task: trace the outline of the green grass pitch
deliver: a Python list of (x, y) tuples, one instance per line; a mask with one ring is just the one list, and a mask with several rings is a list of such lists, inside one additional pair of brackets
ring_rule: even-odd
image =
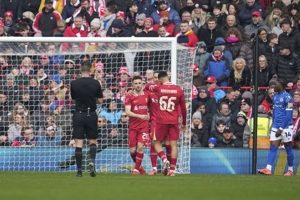
[(88, 173), (84, 173), (82, 178), (76, 178), (74, 173), (27, 172), (0, 172), (0, 195), (1, 199), (6, 200), (77, 200), (139, 200), (190, 200), (194, 199), (201, 200), (283, 200), (293, 199), (299, 197), (299, 189), (300, 179), (296, 176), (292, 177), (251, 175), (182, 175), (178, 174), (174, 177), (167, 177), (162, 175), (152, 176), (134, 176), (125, 173), (121, 174), (98, 173), (96, 178), (91, 178)]

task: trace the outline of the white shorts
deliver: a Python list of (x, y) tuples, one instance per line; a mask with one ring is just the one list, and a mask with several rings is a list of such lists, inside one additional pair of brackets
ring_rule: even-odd
[(272, 126), (270, 137), (270, 141), (273, 141), (282, 140), (283, 143), (291, 142), (292, 141), (293, 129), (293, 125), (289, 126), (288, 128), (284, 129), (283, 130), (281, 136), (277, 137), (274, 135), (276, 135), (276, 131), (278, 130), (277, 128), (273, 128)]

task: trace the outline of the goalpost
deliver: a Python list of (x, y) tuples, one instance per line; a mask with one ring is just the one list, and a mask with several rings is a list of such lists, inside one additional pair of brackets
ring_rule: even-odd
[[(176, 38), (85, 38), (53, 37), (49, 38), (41, 37), (0, 37), (0, 161), (0, 170), (33, 171), (75, 171), (74, 148), (72, 138), (72, 114), (74, 107), (70, 100), (70, 82), (80, 77), (79, 68), (82, 61), (87, 60), (91, 62), (93, 67), (90, 75), (98, 80), (102, 86), (105, 99), (102, 105), (98, 105), (98, 150), (96, 162), (96, 170), (100, 172), (130, 172), (134, 166), (129, 154), (127, 138), (127, 119), (122, 102), (127, 91), (131, 89), (130, 77), (141, 74), (144, 83), (151, 82), (154, 71), (165, 70), (170, 74), (171, 82), (180, 85), (184, 89), (188, 112), (187, 121), (187, 133), (181, 133), (181, 138), (178, 143), (179, 147), (179, 154), (177, 168), (177, 173), (190, 173), (190, 139), (189, 135), (191, 114), (192, 73), (190, 66), (193, 62), (195, 48), (187, 48), (177, 45)], [(151, 170), (151, 166), (148, 143), (142, 165), (146, 168), (147, 172)], [(89, 152), (87, 146), (84, 147), (83, 166), (86, 167), (89, 161)], [(163, 166), (158, 159), (158, 170), (160, 171)]]

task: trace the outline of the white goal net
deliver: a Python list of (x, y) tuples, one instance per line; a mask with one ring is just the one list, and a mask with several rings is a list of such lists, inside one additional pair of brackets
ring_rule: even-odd
[[(143, 84), (151, 83), (155, 71), (165, 70), (169, 72), (172, 82), (182, 86), (185, 92), (188, 111), (188, 131), (190, 123), (190, 112), (192, 77), (190, 66), (193, 62), (193, 49), (183, 49), (177, 46), (176, 39), (148, 38), (96, 38), (69, 38), (0, 38), (0, 170), (33, 171), (76, 171), (74, 152), (75, 148), (72, 136), (72, 114), (74, 107), (70, 99), (70, 82), (80, 77), (79, 69), (81, 61), (90, 61), (92, 65), (91, 76), (99, 81), (103, 89), (104, 101), (97, 109), (98, 119), (98, 142), (96, 164), (98, 172), (129, 172), (135, 167), (130, 157), (127, 138), (128, 130), (127, 124), (128, 120), (124, 108), (123, 101), (127, 91), (131, 89), (131, 77), (138, 75), (143, 76)], [(190, 173), (190, 141), (185, 139), (183, 133), (179, 142), (180, 147), (177, 168), (178, 173)], [(147, 146), (142, 166), (149, 172), (151, 169), (149, 146)], [(86, 169), (89, 159), (89, 153), (87, 143), (85, 143), (83, 159), (83, 169)], [(158, 171), (162, 166), (158, 159)]]

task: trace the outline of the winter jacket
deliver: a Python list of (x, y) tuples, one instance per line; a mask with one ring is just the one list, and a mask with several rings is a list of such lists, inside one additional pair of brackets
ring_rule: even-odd
[(294, 56), (292, 52), (287, 56), (284, 56), (280, 55), (276, 58), (273, 61), (271, 65), (271, 75), (277, 74), (278, 78), (282, 78), (283, 79), (288, 83), (290, 82), (295, 83), (297, 82), (298, 78), (300, 75), (300, 60), (298, 57)]
[(212, 30), (208, 29), (201, 29), (198, 36), (199, 40), (200, 41), (204, 41), (206, 43), (207, 47), (207, 52), (212, 52), (215, 45), (215, 42), (218, 37), (223, 37), (223, 33), (216, 28)]
[[(279, 56), (279, 54), (280, 50), (278, 45), (276, 45), (272, 48), (270, 45), (266, 45), (265, 48), (260, 49), (259, 53), (259, 57), (260, 55), (264, 55), (266, 57), (268, 65), (269, 64), (271, 64), (275, 58)], [(274, 51), (272, 50), (274, 47)]]
[[(88, 30), (86, 26), (82, 25), (79, 31), (78, 28), (77, 29), (73, 23), (72, 25), (66, 28), (64, 33), (64, 37), (87, 37), (88, 33)], [(65, 52), (69, 51), (70, 45), (70, 43), (63, 43), (62, 46), (62, 51)], [(83, 43), (79, 43), (80, 46), (83, 52), (85, 49), (85, 44)]]
[(240, 31), (241, 35), (243, 35), (245, 31), (243, 27), (237, 23), (232, 27), (228, 27), (228, 25), (226, 24), (223, 26), (222, 26), (220, 30), (222, 31), (224, 37), (225, 37), (227, 33), (230, 28), (236, 28)]
[(24, 12), (29, 11), (33, 13), (35, 16), (38, 12), (38, 11), (40, 4), (41, 0), (24, 0), (23, 5), (22, 11)]
[(242, 125), (237, 123), (237, 121), (235, 121), (235, 122), (231, 124), (231, 127), (233, 131), (233, 134), (236, 138), (238, 140), (241, 142), (243, 142), (244, 132), (246, 124), (246, 123)]
[(216, 125), (218, 120), (222, 120), (226, 123), (226, 127), (227, 126), (229, 127), (231, 124), (231, 111), (228, 111), (230, 112), (226, 115), (221, 114), (218, 109), (216, 114), (214, 114), (212, 121), (211, 128), (211, 132), (215, 130), (216, 129)]
[(62, 14), (61, 14), (63, 19), (65, 20), (71, 17), (72, 17), (72, 16), (76, 9), (77, 10), (81, 5), (79, 0), (75, 3), (75, 5), (73, 6), (70, 1), (66, 3), (66, 4), (63, 9)]
[(200, 147), (207, 147), (208, 145), (209, 134), (208, 130), (203, 127), (200, 129), (196, 128), (192, 123), (191, 133), (192, 132), (197, 135), (198, 139), (198, 140), (200, 143), (201, 144)]
[(45, 12), (45, 8), (43, 8), (42, 12), (39, 12), (36, 16), (33, 23), (33, 28), (35, 32), (40, 33), (41, 33), (43, 37), (51, 37), (56, 30), (57, 28), (57, 21), (61, 19), (61, 15), (52, 8), (49, 12)]
[(200, 53), (197, 51), (196, 50), (195, 60), (194, 58), (194, 63), (198, 65), (199, 66), (200, 74), (203, 75), (204, 73), (204, 68), (207, 61), (210, 56), (210, 54), (209, 53), (205, 51), (204, 53)]
[(241, 9), (239, 13), (239, 17), (241, 25), (244, 27), (249, 24), (251, 24), (252, 18), (252, 13), (255, 11), (259, 11), (262, 17), (263, 15), (264, 17), (264, 9), (262, 5), (258, 3), (255, 2), (252, 6), (250, 6), (246, 4)]
[[(175, 24), (173, 23), (169, 20), (168, 22), (163, 24), (163, 25), (165, 28), (167, 33), (169, 33), (171, 37), (174, 35), (175, 28)], [(159, 28), (160, 24), (154, 24), (153, 26), (153, 30), (157, 32), (158, 32), (158, 26)]]
[(219, 107), (219, 105), (223, 102), (227, 103), (229, 106), (229, 110), (230, 108), (231, 112), (235, 112), (240, 110), (240, 103), (241, 103), (240, 101), (236, 99), (234, 102), (230, 102), (226, 97), (226, 95), (224, 98), (220, 99), (217, 103), (217, 107)]
[(198, 104), (201, 102), (205, 104), (206, 109), (206, 113), (214, 115), (217, 111), (216, 101), (214, 97), (210, 97), (210, 95), (208, 91), (207, 97), (203, 99), (202, 100), (199, 96), (199, 94), (196, 98), (192, 99), (192, 113), (196, 112), (198, 108)]
[(1, 0), (1, 4), (0, 9), (1, 7), (0, 14), (0, 18), (4, 18), (4, 13), (7, 11), (12, 11), (14, 19), (22, 19), (22, 9), (24, 1), (25, 0)]
[(240, 49), (239, 57), (243, 58), (246, 62), (246, 65), (250, 71), (251, 70), (253, 69), (253, 54), (252, 43), (250, 39), (251, 39), (251, 33), (245, 32), (243, 39), (244, 43), (242, 45)]
[(253, 24), (253, 22), (250, 22), (252, 23), (244, 27), (245, 32), (248, 32), (257, 34), (258, 29), (261, 29), (262, 28), (266, 30), (268, 34), (269, 33), (271, 32), (271, 29), (267, 26), (263, 20), (262, 20), (257, 24)]
[(235, 136), (233, 135), (232, 139), (229, 141), (225, 141), (223, 138), (221, 142), (216, 145), (216, 147), (227, 148), (243, 148), (243, 143), (241, 141), (237, 140)]
[(220, 86), (227, 86), (228, 84), (228, 79), (230, 75), (230, 68), (228, 59), (223, 56), (219, 59), (221, 60), (216, 60), (216, 59), (212, 54), (208, 60), (207, 60), (204, 71), (204, 77), (213, 76), (217, 79), (217, 84)]
[[(61, 14), (63, 12), (64, 4), (64, 0), (54, 0), (53, 2), (53, 6), (54, 10)], [(45, 5), (45, 0), (41, 0), (41, 3), (39, 8), (39, 12), (41, 12)]]
[(239, 84), (241, 86), (250, 86), (251, 80), (251, 72), (247, 69), (245, 68), (242, 72), (242, 79), (238, 81), (238, 80), (235, 79), (235, 70), (233, 70), (230, 72), (229, 85), (232, 86), (235, 84)]
[(221, 133), (216, 129), (210, 133), (210, 138), (213, 137), (217, 139), (217, 143), (221, 143), (223, 139), (223, 134)]
[[(257, 82), (258, 80), (258, 87), (265, 87), (269, 86), (269, 82), (272, 77), (270, 72), (270, 68), (268, 65), (266, 68), (261, 70), (262, 69), (259, 69), (257, 77), (258, 78)], [(253, 77), (253, 81), (255, 81), (256, 77), (254, 75)]]
[(280, 34), (278, 40), (279, 38), (279, 45), (284, 44), (288, 44), (292, 47), (292, 51), (298, 55), (299, 57), (300, 55), (300, 34), (296, 28), (294, 26), (290, 34), (284, 33), (284, 32)]
[(147, 0), (144, 0), (140, 1), (136, 1), (138, 8), (138, 14), (141, 14), (143, 13), (147, 16), (145, 17), (150, 17), (152, 13), (156, 10)]
[[(282, 0), (276, 0), (276, 2), (281, 4), (281, 7), (282, 15), (287, 14), (288, 14), (288, 8)], [(272, 1), (270, 0), (269, 0), (270, 2), (270, 3), (265, 10), (264, 18), (265, 16), (265, 18), (270, 14), (271, 14), (274, 8), (273, 7)]]
[[(177, 11), (168, 7), (167, 10), (169, 13), (169, 17), (170, 21), (171, 21), (176, 25), (180, 24), (181, 20), (181, 19)], [(159, 10), (155, 10), (157, 11), (152, 12), (151, 16), (152, 20), (153, 18), (154, 24), (159, 24), (160, 20)]]

